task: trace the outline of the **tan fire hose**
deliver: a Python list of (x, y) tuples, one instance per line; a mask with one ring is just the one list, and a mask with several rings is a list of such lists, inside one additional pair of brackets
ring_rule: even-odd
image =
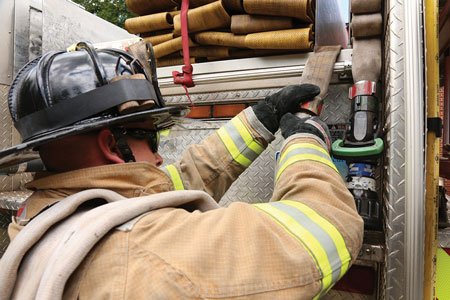
[(328, 87), (331, 79), (335, 62), (341, 50), (340, 44), (335, 46), (317, 46), (313, 55), (308, 60), (306, 64), (301, 78), (300, 83), (308, 83), (317, 85), (320, 89), (320, 94), (315, 97), (313, 101), (302, 104), (302, 108), (301, 112), (311, 115), (319, 115), (321, 110), (323, 99), (325, 98), (328, 91)]
[[(362, 80), (377, 82), (379, 80), (381, 69), (381, 36), (382, 31), (381, 0), (351, 0), (352, 22), (351, 26), (353, 35), (352, 70), (353, 78), (355, 83)], [(322, 99), (326, 96), (333, 69), (334, 63), (340, 50), (340, 46), (317, 46), (314, 54), (309, 59), (302, 74), (301, 83), (310, 83), (318, 85), (321, 89), (320, 95), (310, 102), (302, 106), (303, 110), (316, 115), (320, 114), (320, 108), (322, 103)]]
[(363, 80), (375, 82), (379, 80), (381, 69), (381, 37), (382, 29), (381, 0), (351, 0), (351, 7), (352, 17), (351, 28), (353, 35), (353, 50), (352, 71), (353, 79), (355, 83)]

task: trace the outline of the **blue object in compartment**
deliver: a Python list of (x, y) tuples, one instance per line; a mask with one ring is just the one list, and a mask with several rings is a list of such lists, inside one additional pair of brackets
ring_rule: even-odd
[(359, 163), (353, 163), (349, 164), (349, 171), (348, 175), (350, 176), (354, 176), (367, 177), (374, 178), (375, 176), (374, 171), (375, 173), (375, 166), (369, 164)]

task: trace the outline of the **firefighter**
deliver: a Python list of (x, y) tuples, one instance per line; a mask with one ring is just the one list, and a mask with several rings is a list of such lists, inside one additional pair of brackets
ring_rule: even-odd
[[(345, 273), (356, 258), (362, 243), (363, 223), (356, 211), (354, 202), (329, 155), (330, 146), (328, 128), (318, 117), (300, 119), (294, 115), (301, 103), (313, 99), (319, 92), (319, 87), (310, 84), (288, 86), (243, 111), (199, 145), (189, 146), (179, 162), (162, 167), (162, 159), (158, 152), (158, 130), (171, 126), (174, 117), (183, 115), (185, 107), (165, 107), (155, 82), (140, 62), (128, 53), (113, 49), (96, 50), (88, 43), (79, 43), (75, 52), (51, 52), (25, 65), (14, 79), (8, 98), (11, 114), (24, 144), (3, 151), (0, 156), (37, 148), (48, 171), (38, 174), (26, 187), (34, 191), (8, 227), (11, 243), (0, 262), (0, 298), (85, 299), (314, 299), (324, 295)], [(269, 203), (252, 204), (236, 202), (225, 208), (219, 208), (217, 203), (233, 182), (268, 146), (279, 128), (285, 139), (278, 162), (273, 195)]]

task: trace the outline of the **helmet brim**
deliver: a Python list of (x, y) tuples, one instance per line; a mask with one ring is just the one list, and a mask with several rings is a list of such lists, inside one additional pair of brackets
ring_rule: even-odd
[(0, 168), (5, 168), (11, 166), (20, 164), (40, 157), (35, 148), (55, 140), (70, 136), (75, 135), (109, 126), (134, 122), (138, 122), (147, 120), (151, 118), (155, 126), (158, 130), (168, 128), (174, 124), (174, 119), (171, 117), (182, 117), (186, 115), (189, 110), (186, 106), (175, 106), (171, 107), (167, 107), (135, 112), (131, 114), (113, 116), (111, 115), (105, 115), (87, 119), (72, 125), (55, 130), (46, 133), (32, 138), (18, 145), (0, 151)]

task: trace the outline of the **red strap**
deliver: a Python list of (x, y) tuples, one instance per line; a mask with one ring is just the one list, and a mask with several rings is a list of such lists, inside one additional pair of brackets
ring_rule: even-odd
[(193, 104), (189, 96), (187, 89), (189, 87), (194, 87), (195, 85), (192, 78), (193, 67), (190, 63), (189, 46), (188, 28), (187, 19), (187, 15), (189, 7), (189, 0), (182, 0), (181, 13), (181, 28), (182, 42), (184, 61), (184, 65), (182, 68), (182, 73), (175, 71), (172, 72), (175, 84), (182, 84), (186, 91), (189, 100), (193, 106)]

